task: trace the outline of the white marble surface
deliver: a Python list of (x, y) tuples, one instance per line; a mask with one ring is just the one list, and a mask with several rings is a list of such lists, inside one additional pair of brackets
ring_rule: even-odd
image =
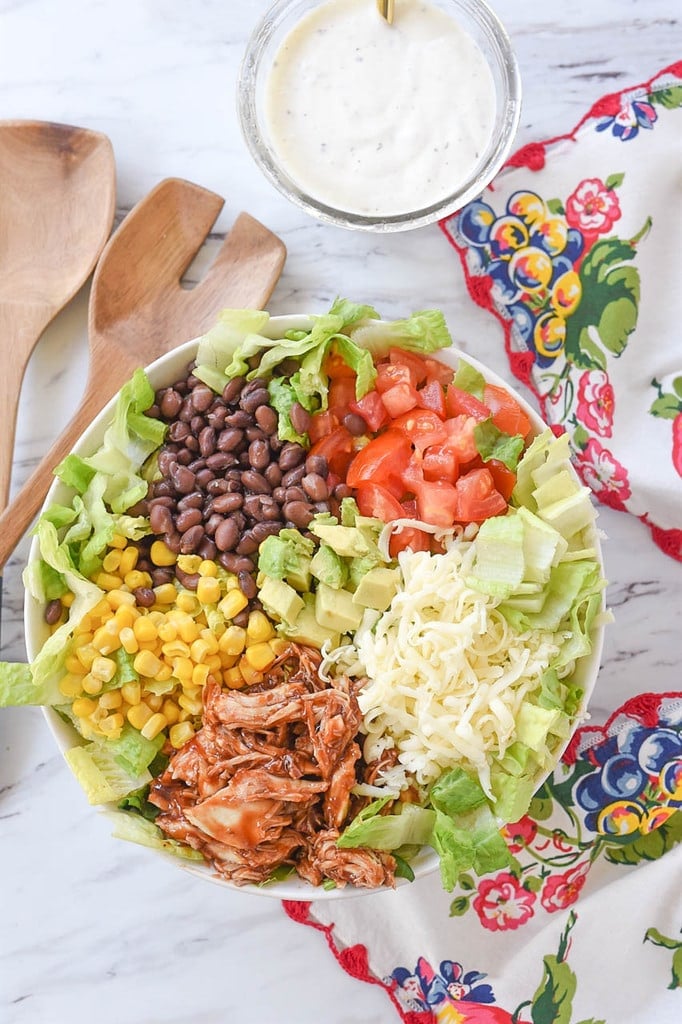
[[(12, 710), (0, 713), (0, 1020), (5, 1024), (217, 1024), (250, 1020), (273, 1024), (372, 1024), (397, 1019), (382, 992), (344, 976), (319, 934), (286, 920), (277, 902), (215, 888), (182, 875), (144, 850), (111, 840), (105, 823), (90, 811), (54, 747), (39, 710)], [(214, 229), (219, 236), (244, 208), (281, 235), (288, 247), (288, 260), (270, 310), (322, 312), (337, 293), (372, 302), (389, 317), (432, 305), (444, 308), (456, 341), (509, 378), (498, 326), (467, 298), (456, 259), (437, 228), (384, 237), (350, 233), (317, 224), (286, 204), (252, 166), (236, 125), (234, 84), (244, 43), (267, 0), (203, 0), (194, 4), (157, 0), (0, 0), (0, 118), (37, 118), (88, 126), (109, 134), (117, 157), (119, 218), (160, 179), (177, 174), (223, 194), (228, 202)], [(525, 93), (519, 144), (568, 130), (597, 96), (646, 79), (680, 56), (677, 5), (671, 0), (545, 0), (544, 4), (499, 0), (494, 6), (509, 30), (518, 53)], [(593, 717), (603, 719), (599, 690), (619, 686), (624, 697), (647, 688), (679, 689), (680, 566), (654, 548), (643, 525), (605, 509), (600, 521), (610, 538), (606, 548), (609, 601), (618, 617), (607, 638)], [(87, 288), (46, 332), (29, 367), (22, 395), (13, 486), (18, 486), (74, 408), (86, 374)], [(3, 618), (4, 659), (23, 659), (20, 575), (29, 546), (24, 540), (6, 570)]]

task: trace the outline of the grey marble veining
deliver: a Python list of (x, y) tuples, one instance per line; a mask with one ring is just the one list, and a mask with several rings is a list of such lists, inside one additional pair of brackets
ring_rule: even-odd
[[(39, 709), (10, 710), (0, 714), (0, 1022), (7, 1024), (213, 1024), (250, 1020), (271, 1024), (382, 1024), (396, 1018), (383, 993), (344, 976), (319, 933), (292, 924), (274, 901), (231, 892), (186, 877), (145, 850), (112, 840), (106, 821), (91, 811), (56, 751)], [(0, 0), (0, 118), (28, 117), (74, 123), (106, 132), (114, 143), (118, 175), (118, 220), (164, 176), (184, 176), (226, 196), (226, 205), (187, 279), (199, 278), (239, 210), (247, 210), (283, 237), (288, 249), (287, 265), (270, 304), (271, 312), (321, 312), (338, 293), (370, 302), (389, 318), (431, 305), (444, 309), (456, 343), (513, 381), (505, 362), (499, 325), (468, 299), (455, 254), (437, 227), (385, 237), (351, 233), (316, 223), (288, 205), (252, 166), (236, 121), (234, 91), (242, 50), (266, 0), (204, 0), (193, 5), (169, 0)], [(641, 81), (680, 57), (677, 5), (663, 0), (549, 0), (541, 5), (500, 0), (492, 5), (508, 28), (518, 55), (525, 90), (518, 144), (568, 131), (598, 96)], [(623, 699), (649, 688), (678, 690), (681, 623), (680, 566), (656, 550), (640, 522), (603, 508), (608, 597), (617, 619), (607, 634), (601, 672), (591, 709), (594, 723), (606, 720), (614, 688)], [(45, 333), (26, 373), (19, 415), (13, 485), (15, 491), (75, 408), (87, 375), (87, 287)], [(4, 572), (3, 658), (24, 659), (21, 574), (30, 543), (25, 537)]]

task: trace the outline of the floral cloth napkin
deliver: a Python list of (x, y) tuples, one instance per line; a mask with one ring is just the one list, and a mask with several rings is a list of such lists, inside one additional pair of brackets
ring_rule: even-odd
[[(682, 693), (636, 693), (637, 681), (618, 679), (618, 693), (600, 695), (613, 712), (604, 727), (580, 727), (553, 776), (536, 795), (526, 817), (504, 829), (515, 867), (479, 878), (465, 874), (452, 894), (443, 891), (437, 873), (391, 892), (342, 901), (283, 904), (290, 918), (320, 930), (343, 968), (353, 976), (384, 988), (398, 1018), (410, 1024), (522, 1024), (678, 1023), (682, 1011)], [(599, 500), (640, 517), (664, 551), (682, 560), (682, 290), (679, 283), (679, 240), (682, 235), (682, 61), (639, 87), (599, 100), (571, 134), (520, 150), (485, 195), (440, 225), (459, 253), (471, 296), (501, 320), (512, 371), (533, 391), (555, 432), (570, 431), (578, 469)]]

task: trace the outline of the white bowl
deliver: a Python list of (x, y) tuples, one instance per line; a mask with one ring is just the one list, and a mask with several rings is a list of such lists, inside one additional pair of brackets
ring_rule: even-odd
[[(298, 877), (259, 886), (250, 884), (238, 886), (219, 876), (207, 865), (181, 859), (161, 850), (153, 850), (155, 856), (160, 856), (193, 875), (232, 889), (288, 900), (331, 900), (355, 897), (381, 891), (376, 889), (362, 889), (349, 886), (327, 890), (313, 887)], [(155, 391), (179, 379), (195, 356), (198, 339), (193, 339), (160, 358), (145, 369)], [(574, 728), (583, 719), (597, 679), (603, 641), (603, 626), (594, 631), (592, 652), (577, 663), (575, 675), (584, 694)], [(535, 410), (499, 376), (469, 355), (452, 346), (437, 353), (438, 359), (455, 365), (461, 357), (481, 372), (487, 381), (505, 388), (514, 396), (530, 419), (534, 433), (541, 433), (546, 426)], [(27, 593), (25, 600), (24, 615), (26, 645), (29, 662), (34, 660), (49, 634), (43, 615), (44, 607)], [(116, 400), (114, 397), (104, 408), (80, 437), (73, 450), (83, 457), (90, 455), (99, 447), (111, 419)], [(64, 753), (79, 743), (80, 738), (74, 729), (51, 708), (44, 708), (44, 715), (59, 749)], [(311, 321), (306, 315), (272, 316), (265, 334), (280, 338), (286, 330), (309, 328)], [(411, 863), (416, 879), (438, 870), (438, 856), (426, 846)], [(69, 503), (72, 492), (57, 478), (48, 492), (41, 512), (53, 503)], [(103, 806), (99, 812), (113, 819), (122, 813), (113, 806)], [(38, 539), (34, 538), (29, 553), (29, 563), (39, 558)], [(601, 550), (597, 529), (593, 527), (592, 542), (601, 563)], [(570, 736), (557, 753), (557, 762), (570, 741)], [(552, 772), (538, 777), (538, 788)], [(406, 879), (397, 879), (397, 887), (410, 884)]]

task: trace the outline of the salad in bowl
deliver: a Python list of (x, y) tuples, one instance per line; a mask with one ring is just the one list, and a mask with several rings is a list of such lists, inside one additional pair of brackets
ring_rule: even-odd
[(500, 828), (525, 814), (533, 794), (556, 764), (586, 708), (598, 669), (604, 613), (604, 579), (593, 504), (570, 464), (567, 437), (558, 437), (495, 375), (453, 348), (443, 315), (432, 309), (387, 323), (372, 307), (338, 299), (326, 315), (277, 317), (255, 310), (224, 310), (212, 330), (135, 373), (61, 464), (39, 519), (25, 575), (28, 664), (0, 667), (0, 704), (42, 704), (66, 760), (91, 802), (113, 818), (115, 836), (142, 843), (212, 880), (285, 897), (334, 897), (398, 885), (439, 866), (444, 887), (452, 890), (461, 871), (485, 873), (510, 863)]

